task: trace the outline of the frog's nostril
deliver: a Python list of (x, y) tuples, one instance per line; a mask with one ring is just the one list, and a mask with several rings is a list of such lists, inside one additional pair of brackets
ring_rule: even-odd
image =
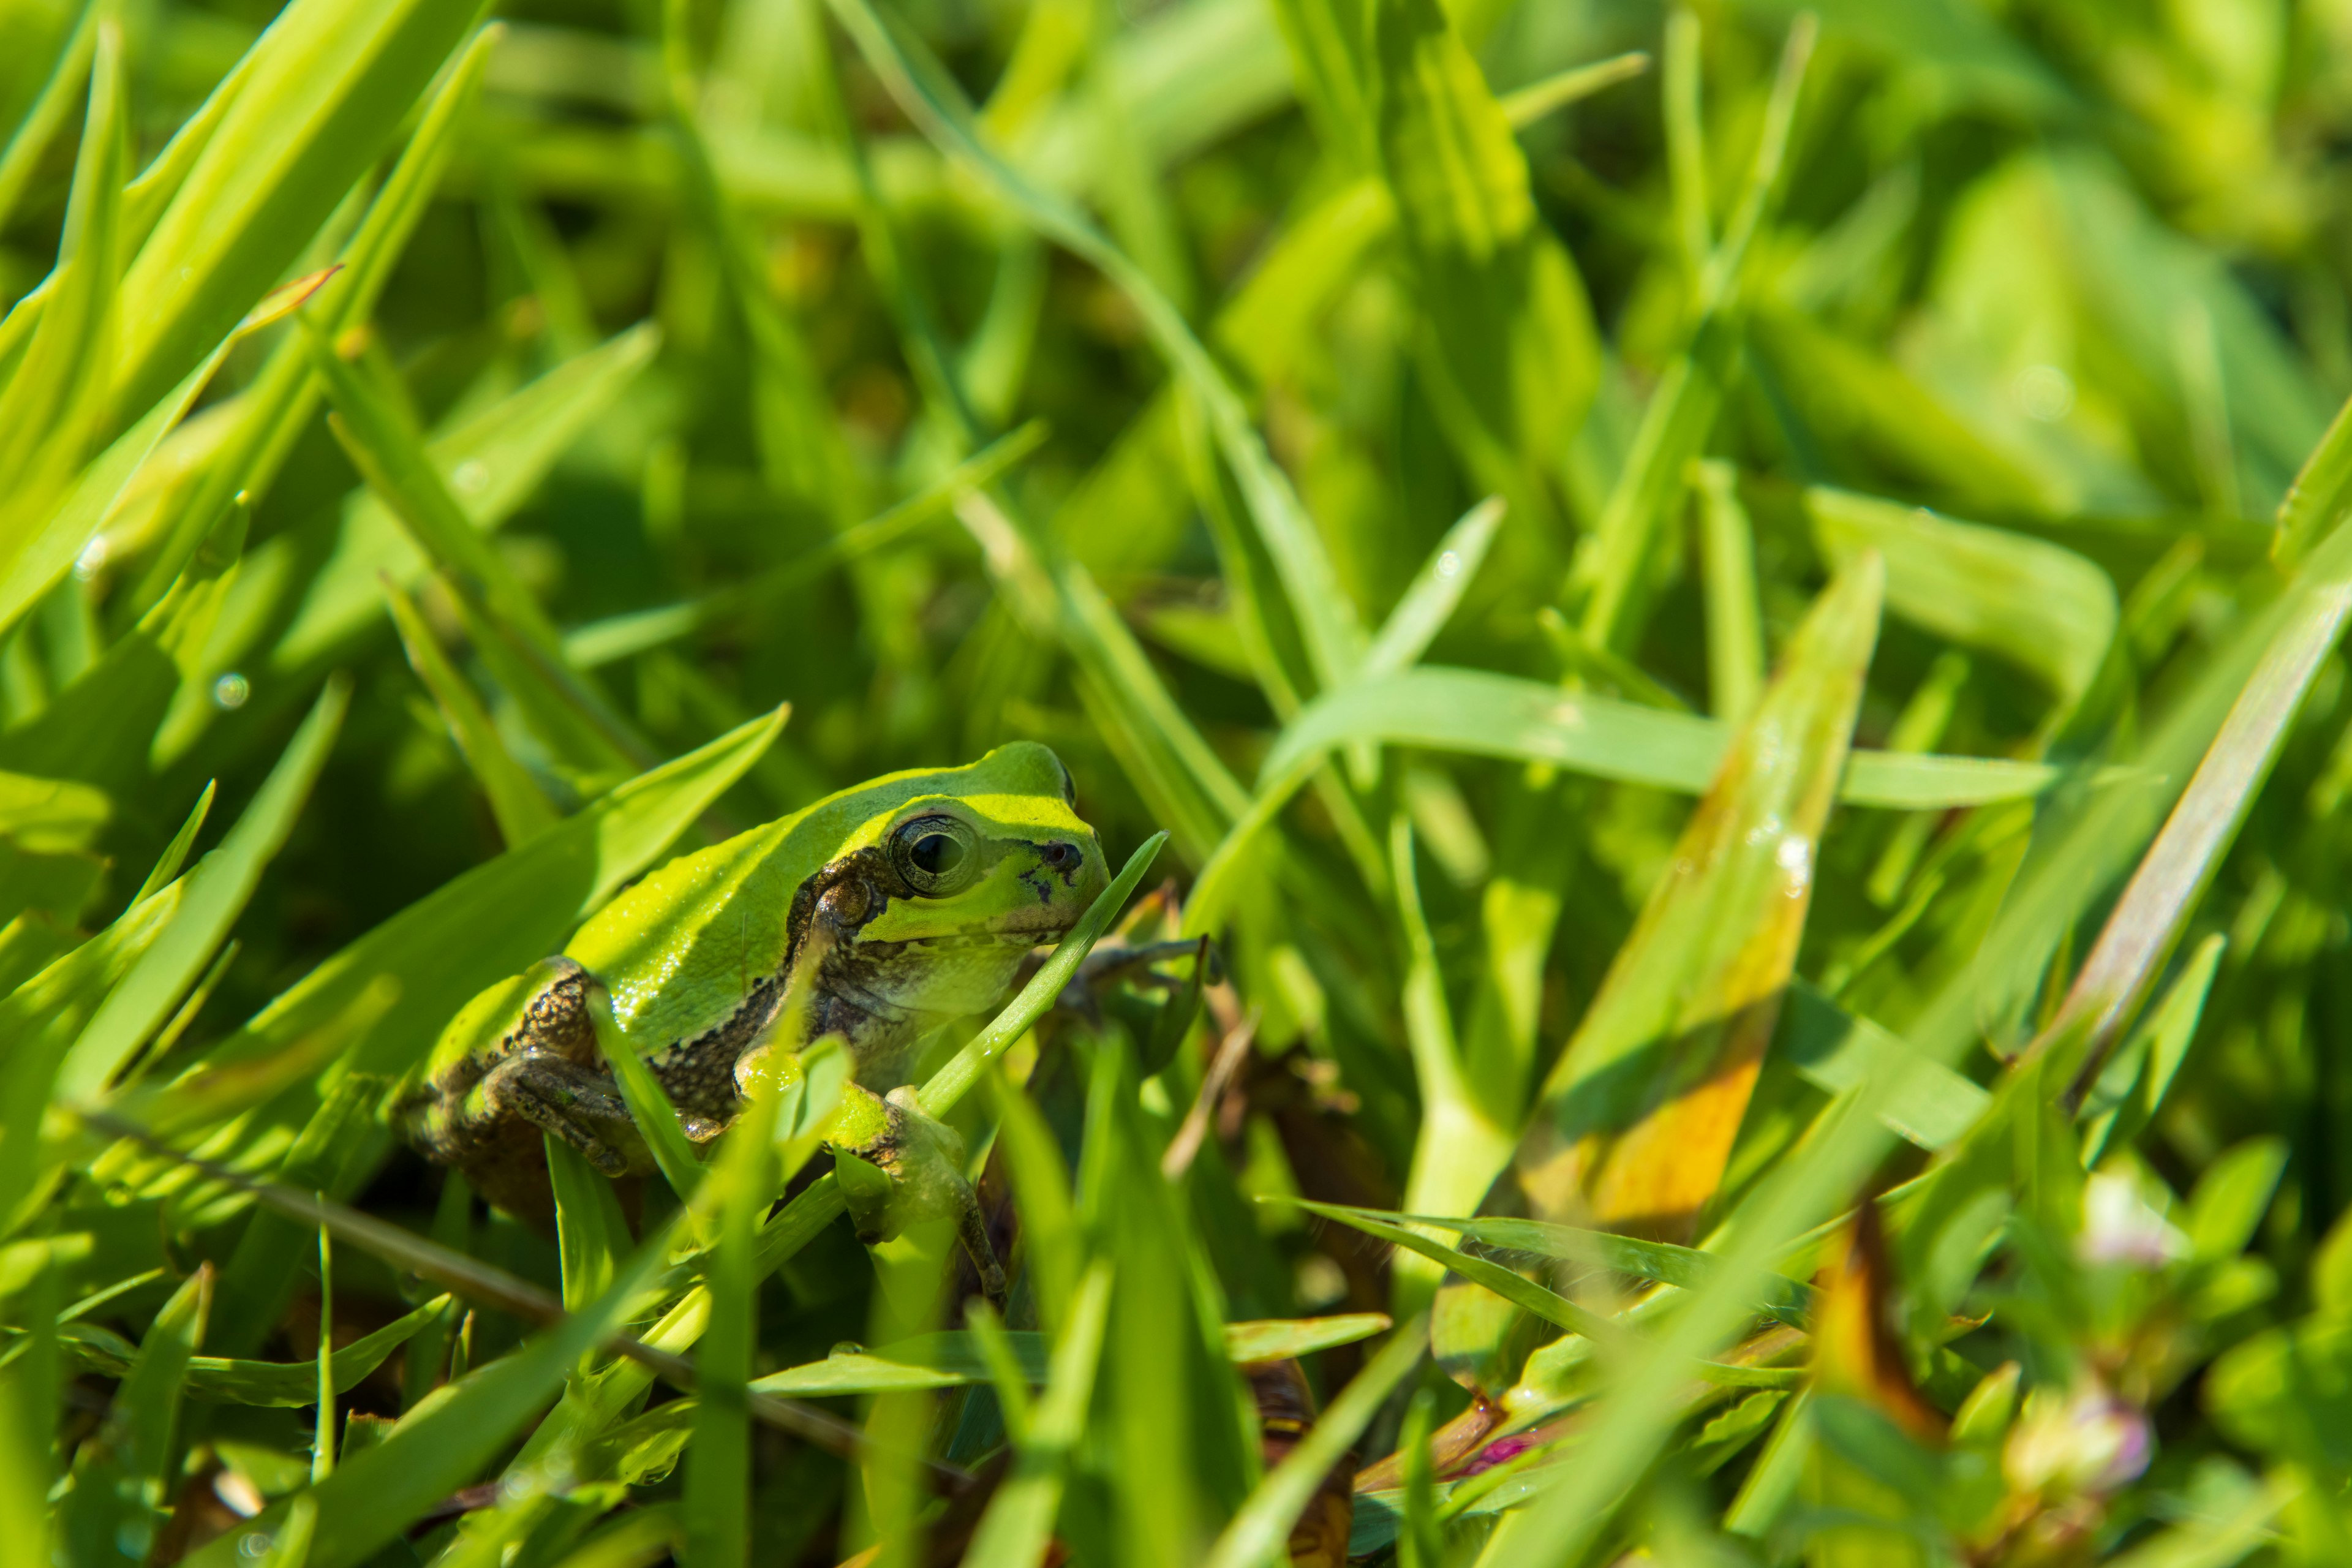
[(1077, 845), (1055, 840), (1041, 847), (1041, 854), (1045, 865), (1056, 870), (1067, 870), (1075, 868), (1081, 862), (1082, 853)]

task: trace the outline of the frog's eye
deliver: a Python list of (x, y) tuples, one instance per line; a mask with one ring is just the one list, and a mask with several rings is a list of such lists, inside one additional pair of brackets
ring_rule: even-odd
[(915, 818), (900, 826), (892, 836), (889, 851), (895, 867), (904, 880), (919, 894), (935, 897), (950, 895), (971, 884), (982, 868), (975, 830), (958, 817), (942, 815)]

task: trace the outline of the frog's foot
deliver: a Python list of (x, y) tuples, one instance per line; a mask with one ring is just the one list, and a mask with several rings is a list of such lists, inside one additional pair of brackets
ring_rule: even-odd
[[(1223, 980), (1223, 964), (1213, 943), (1205, 938), (1129, 944), (1122, 939), (1107, 940), (1091, 949), (1056, 1000), (1056, 1009), (1074, 1015), (1098, 1030), (1102, 1024), (1100, 997), (1123, 984), (1175, 994), (1197, 980), (1213, 984)], [(1024, 984), (1044, 963), (1050, 950), (1038, 949), (1026, 959), (1016, 976), (1016, 984)], [(1190, 964), (1192, 973), (1180, 977), (1160, 972), (1160, 965)]]
[(1006, 1299), (1007, 1279), (997, 1258), (974, 1191), (963, 1170), (966, 1146), (955, 1130), (924, 1112), (912, 1088), (901, 1087), (881, 1098), (855, 1084), (846, 1087), (835, 1136), (836, 1172), (845, 1203), (861, 1240), (870, 1244), (892, 1238), (910, 1222), (951, 1218), (989, 1300), (1002, 1308)]
[(608, 1177), (625, 1175), (631, 1167), (630, 1151), (640, 1142), (628, 1109), (607, 1075), (561, 1056), (530, 1050), (507, 1057), (489, 1070), (476, 1090), (485, 1117), (496, 1120), (517, 1117), (569, 1143)]

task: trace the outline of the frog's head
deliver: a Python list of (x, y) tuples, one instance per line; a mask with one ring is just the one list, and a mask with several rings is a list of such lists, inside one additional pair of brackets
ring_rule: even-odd
[(1075, 813), (1069, 774), (1050, 749), (1023, 742), (1000, 748), (967, 767), (901, 774), (861, 792), (870, 812), (841, 839), (837, 857), (800, 888), (792, 919), (796, 940), (822, 901), (841, 942), (821, 971), (817, 1007), (859, 1047), (887, 1049), (920, 1029), (992, 1005), (1029, 948), (1055, 942), (1076, 924), (1109, 880), (1095, 832)]

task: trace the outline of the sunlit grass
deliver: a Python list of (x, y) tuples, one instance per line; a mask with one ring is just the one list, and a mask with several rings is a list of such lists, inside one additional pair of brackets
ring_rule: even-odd
[[(445, 0), (156, 3), (0, 14), (0, 1557), (10, 1563), (564, 1568), (762, 1563), (1441, 1564), (2340, 1563), (2352, 1554), (2347, 898), (2352, 331), (2340, 246), (2352, 38), (2323, 9), (2085, 4), (1575, 7), (1428, 0), (991, 1), (709, 0), (478, 8)], [(1121, 879), (1014, 996), (927, 1043), (916, 1088), (964, 1137), (1014, 1284), (990, 1306), (943, 1226), (861, 1247), (822, 1137), (846, 1065), (832, 1052), (698, 1154), (641, 1071), (619, 1075), (659, 1169), (621, 1187), (552, 1142), (553, 1234), (495, 1211), (404, 1143), (396, 1112), (448, 1020), (662, 862), (893, 769), (962, 762), (1013, 738), (1052, 745)]]

